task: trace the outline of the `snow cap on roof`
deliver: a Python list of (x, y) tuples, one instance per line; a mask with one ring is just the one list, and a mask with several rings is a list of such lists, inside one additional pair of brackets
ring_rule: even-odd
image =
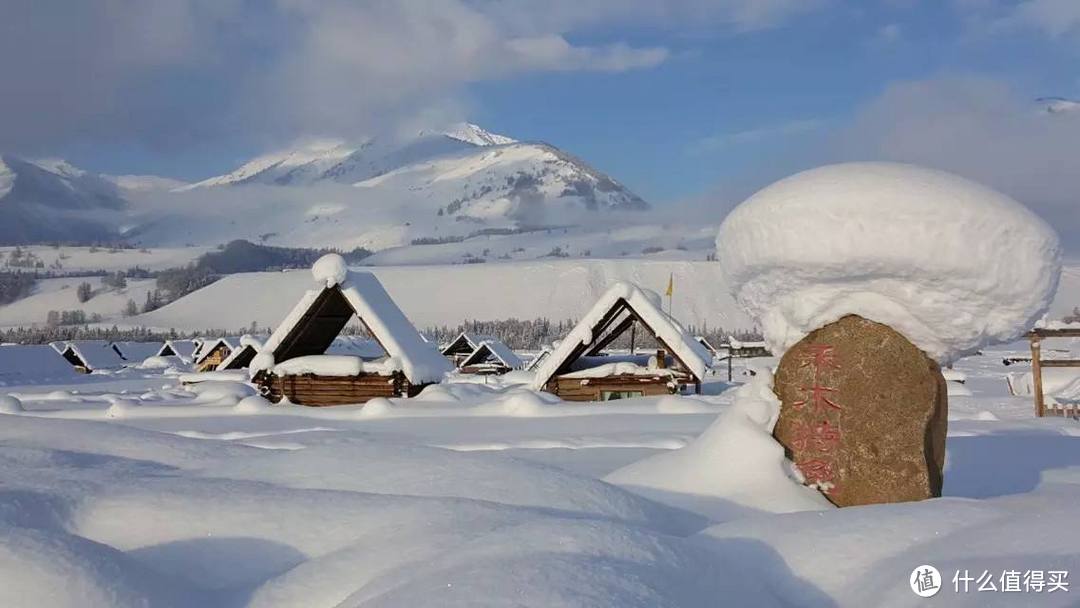
[(349, 271), (346, 263), (343, 257), (332, 252), (321, 257), (312, 265), (312, 273), (316, 282), (323, 283), (329, 288), (342, 283), (346, 281)]
[(593, 329), (610, 310), (621, 300), (625, 301), (641, 319), (687, 368), (698, 379), (703, 379), (712, 355), (689, 334), (671, 317), (662, 311), (660, 295), (627, 282), (615, 282), (598, 300), (564, 339), (556, 344), (551, 355), (544, 358), (536, 368), (536, 374), (532, 386), (536, 390), (542, 390), (544, 386), (580, 345), (588, 345), (597, 337), (592, 335)]
[(1058, 286), (1062, 255), (1058, 237), (1050, 226), (1011, 198), (963, 178), (939, 171), (895, 163), (848, 163), (818, 168), (789, 177), (761, 190), (730, 213), (721, 226), (716, 241), (720, 266), (736, 300), (761, 323), (771, 351), (778, 355), (813, 330), (852, 313), (890, 326), (942, 363), (992, 343), (1013, 339), (1029, 328), (1045, 313)]

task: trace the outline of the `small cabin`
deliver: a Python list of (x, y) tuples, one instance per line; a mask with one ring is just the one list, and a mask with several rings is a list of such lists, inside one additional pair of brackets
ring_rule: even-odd
[(247, 369), (262, 346), (261, 342), (249, 335), (244, 335), (239, 339), (238, 344), (218, 365), (217, 369), (222, 371)]
[(466, 359), (475, 352), (482, 342), (487, 341), (499, 342), (497, 336), (479, 334), (468, 332), (462, 332), (441, 350), (442, 355), (451, 361), (455, 368), (460, 368)]
[[(373, 274), (367, 272), (345, 271), (343, 260), (329, 266), (342, 269), (331, 278), (319, 276), (318, 269), (326, 266), (328, 255), (317, 262), (313, 269), (319, 282), (319, 289), (309, 290), (268, 339), (250, 365), (253, 381), (270, 401), (313, 406), (361, 404), (378, 397), (413, 397), (427, 385), (438, 382), (453, 369), (435, 347), (426, 342), (393, 301)], [(328, 353), (341, 331), (355, 318), (381, 349), (377, 357)]]
[[(620, 282), (611, 287), (573, 329), (536, 368), (533, 389), (550, 392), (567, 401), (605, 401), (636, 397), (694, 392), (700, 393), (702, 381), (711, 358), (710, 353), (661, 308), (659, 296), (632, 284)], [(621, 352), (608, 348), (626, 332), (651, 337), (657, 347), (643, 352), (638, 351), (632, 338), (630, 351)]]
[(194, 363), (197, 371), (202, 372), (213, 371), (217, 370), (223, 361), (237, 348), (235, 340), (227, 338), (220, 338), (213, 340), (206, 340), (195, 356)]
[(156, 356), (163, 357), (176, 357), (186, 363), (192, 363), (198, 355), (202, 342), (203, 341), (196, 339), (190, 340), (169, 340), (164, 343), (156, 354)]
[(726, 344), (721, 346), (727, 349), (731, 357), (736, 358), (747, 358), (770, 357), (772, 355), (767, 345), (764, 341), (745, 341), (729, 336)]
[(100, 340), (80, 340), (54, 344), (53, 348), (80, 373), (88, 374), (94, 371), (120, 369), (126, 365), (126, 361), (121, 354), (117, 346), (112, 342)]
[(477, 347), (462, 363), (459, 369), (462, 373), (482, 375), (501, 375), (511, 371), (523, 369), (525, 365), (524, 361), (504, 343), (498, 340), (484, 340)]

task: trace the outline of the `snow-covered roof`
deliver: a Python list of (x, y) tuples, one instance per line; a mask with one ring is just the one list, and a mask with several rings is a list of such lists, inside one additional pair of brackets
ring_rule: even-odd
[(51, 345), (19, 345), (5, 344), (0, 346), (0, 384), (36, 383), (49, 380), (74, 378), (77, 374), (73, 366), (69, 363)]
[(262, 342), (255, 338), (249, 335), (244, 335), (239, 338), (237, 345), (222, 361), (218, 367), (219, 370), (229, 370), (234, 368), (239, 369), (247, 366), (250, 362), (254, 355), (258, 353), (262, 346)]
[(117, 369), (125, 366), (127, 362), (121, 355), (119, 351), (112, 342), (103, 340), (80, 340), (76, 341), (66, 341), (64, 352), (69, 352), (89, 370), (110, 369)]
[(522, 369), (525, 362), (504, 343), (498, 340), (485, 340), (462, 362), (461, 367), (482, 364), (490, 358), (493, 358), (508, 368), (513, 370)]
[(718, 352), (717, 348), (712, 345), (704, 336), (695, 336), (695, 340), (709, 351), (714, 354)]
[(555, 348), (550, 356), (544, 359), (536, 369), (536, 375), (532, 385), (535, 390), (542, 390), (549, 380), (576, 359), (586, 355), (604, 330), (612, 328), (624, 311), (636, 317), (677, 360), (699, 381), (703, 379), (712, 355), (674, 320), (661, 309), (659, 296), (630, 283), (617, 282), (602, 295), (593, 307)]
[(229, 337), (220, 337), (213, 339), (208, 339), (203, 341), (195, 356), (194, 363), (199, 364), (209, 356), (216, 349), (220, 346), (228, 349), (230, 354), (237, 346), (239, 342), (239, 338)]
[(441, 351), (443, 355), (460, 354), (468, 354), (474, 352), (479, 345), (485, 341), (496, 341), (500, 340), (494, 335), (480, 334), (466, 331), (461, 333), (444, 348)]
[(201, 340), (169, 340), (164, 343), (157, 353), (158, 356), (176, 356), (186, 361), (190, 362), (196, 354), (201, 343)]
[(163, 346), (163, 342), (138, 342), (124, 341), (113, 343), (119, 351), (121, 356), (129, 365), (140, 363), (146, 359), (158, 354)]
[(328, 254), (313, 264), (313, 274), (320, 287), (306, 293), (268, 339), (251, 367), (253, 373), (295, 357), (324, 354), (342, 329), (355, 314), (387, 354), (386, 369), (400, 370), (412, 384), (438, 383), (452, 369), (449, 363), (433, 346), (426, 342), (394, 302), (374, 275), (368, 272), (348, 270), (342, 258), (335, 254)]
[(1030, 328), (1046, 311), (1058, 286), (1063, 251), (1052, 227), (1013, 199), (973, 182), (944, 172), (893, 163), (849, 163), (808, 170), (764, 188), (732, 211), (722, 223), (716, 241), (719, 265), (736, 301), (760, 322), (771, 351), (778, 355), (812, 331), (851, 313), (890, 326), (938, 361), (948, 361), (992, 343), (1011, 340)]

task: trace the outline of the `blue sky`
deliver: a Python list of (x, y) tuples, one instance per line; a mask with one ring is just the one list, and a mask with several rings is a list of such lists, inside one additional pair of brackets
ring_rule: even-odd
[[(5, 68), (4, 81), (24, 95), (0, 102), (0, 149), (26, 154), (64, 156), (79, 166), (110, 173), (151, 173), (193, 180), (226, 171), (249, 157), (306, 136), (356, 136), (381, 130), (407, 129), (443, 120), (466, 119), (517, 138), (548, 141), (592, 163), (653, 202), (685, 201), (725, 190), (737, 196), (796, 169), (845, 158), (885, 158), (951, 165), (935, 136), (953, 117), (982, 116), (986, 123), (967, 127), (988, 137), (1004, 112), (1024, 113), (1037, 96), (1080, 96), (1080, 2), (1069, 0), (669, 0), (550, 0), (428, 0), (421, 2), (194, 0), (79, 6), (52, 0), (30, 3), (15, 2), (0, 33), (0, 52), (25, 59)], [(978, 177), (1002, 173), (991, 161), (946, 167)], [(897, 124), (914, 124), (899, 135), (880, 125), (895, 114)], [(1020, 139), (1023, 145), (1042, 150), (1041, 131)], [(964, 135), (974, 149), (986, 147), (978, 136)], [(998, 185), (1024, 194), (1026, 185)]]

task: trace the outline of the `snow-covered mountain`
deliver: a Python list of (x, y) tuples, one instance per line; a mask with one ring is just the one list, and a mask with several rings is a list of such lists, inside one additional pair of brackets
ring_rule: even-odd
[(112, 239), (116, 218), (129, 209), (129, 204), (116, 184), (98, 175), (81, 170), (61, 160), (30, 161), (12, 156), (0, 156), (0, 243), (19, 244), (56, 241), (89, 242)]
[(382, 249), (420, 243), (447, 242), (477, 234), (525, 231), (539, 227), (587, 225), (600, 216), (618, 223), (621, 216), (648, 209), (648, 204), (616, 181), (569, 154), (545, 143), (520, 142), (467, 123), (444, 131), (423, 131), (409, 138), (371, 138), (353, 146), (340, 140), (320, 140), (253, 159), (231, 172), (179, 188), (166, 200), (147, 206), (126, 236), (131, 241), (159, 245), (214, 244), (238, 238), (279, 245)]
[[(90, 174), (62, 161), (21, 161), (15, 158), (0, 171), (0, 194), (10, 190), (22, 205), (8, 211), (26, 236), (2, 233), (0, 243), (115, 239), (148, 246), (214, 245), (240, 238), (277, 245), (382, 249), (419, 243), (458, 241), (476, 234), (512, 233), (540, 228), (591, 225), (600, 217), (609, 224), (648, 208), (647, 203), (611, 178), (569, 154), (545, 143), (520, 142), (469, 123), (440, 131), (423, 131), (407, 138), (379, 137), (352, 144), (339, 140), (310, 141), (290, 149), (257, 157), (231, 172), (188, 185), (156, 176), (111, 176)], [(66, 218), (45, 220), (54, 207), (86, 209), (97, 225), (82, 239), (82, 226), (72, 232)]]

